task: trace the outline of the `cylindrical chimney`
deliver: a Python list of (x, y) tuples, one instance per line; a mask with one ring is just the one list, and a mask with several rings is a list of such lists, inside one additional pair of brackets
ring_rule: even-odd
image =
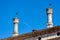
[(47, 15), (47, 28), (49, 28), (53, 27), (52, 18), (52, 8), (48, 8), (46, 9)]
[(18, 36), (18, 27), (19, 19), (16, 17), (14, 18), (13, 19), (14, 28), (13, 37)]

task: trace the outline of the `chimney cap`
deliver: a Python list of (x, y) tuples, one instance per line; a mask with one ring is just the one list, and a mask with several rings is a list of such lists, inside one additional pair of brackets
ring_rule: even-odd
[(49, 7), (50, 6), (53, 4), (49, 3)]
[(50, 2), (47, 9), (52, 9), (52, 6), (51, 8), (52, 4)]
[(16, 15), (14, 19), (13, 17), (13, 20), (18, 19), (18, 12), (16, 12)]

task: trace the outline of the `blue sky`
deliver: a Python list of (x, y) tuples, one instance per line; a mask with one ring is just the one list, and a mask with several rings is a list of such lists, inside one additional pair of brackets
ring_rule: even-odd
[(53, 25), (56, 26), (60, 25), (60, 0), (0, 0), (0, 38), (2, 38), (11, 37), (13, 33), (13, 26), (14, 28), (13, 23), (13, 18), (15, 17), (16, 13), (17, 12), (18, 12), (19, 22), (19, 33), (20, 35), (23, 34), (30, 32), (32, 32), (32, 29), (41, 30), (42, 29), (46, 29), (47, 28), (46, 23), (47, 25), (47, 20), (46, 9), (49, 5), (50, 2), (52, 5), (51, 7), (53, 8)]

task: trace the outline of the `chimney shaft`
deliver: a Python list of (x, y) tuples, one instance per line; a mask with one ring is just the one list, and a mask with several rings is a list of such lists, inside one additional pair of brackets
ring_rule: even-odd
[(19, 20), (16, 16), (15, 18), (13, 18), (14, 30), (13, 37), (18, 36), (18, 26)]
[(53, 27), (52, 18), (52, 8), (48, 8), (46, 9), (47, 15), (47, 20), (48, 18), (47, 23), (47, 28), (49, 28)]

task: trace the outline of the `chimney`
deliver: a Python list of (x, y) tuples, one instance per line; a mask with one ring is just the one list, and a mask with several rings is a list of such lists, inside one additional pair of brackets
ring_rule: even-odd
[[(47, 15), (47, 28), (52, 28), (53, 27), (52, 18), (52, 8), (50, 7), (46, 9)], [(51, 4), (48, 5), (51, 6)]]
[(13, 37), (18, 36), (18, 27), (19, 19), (17, 18), (17, 14), (16, 12), (16, 17), (14, 18), (13, 19), (14, 28), (13, 33)]

